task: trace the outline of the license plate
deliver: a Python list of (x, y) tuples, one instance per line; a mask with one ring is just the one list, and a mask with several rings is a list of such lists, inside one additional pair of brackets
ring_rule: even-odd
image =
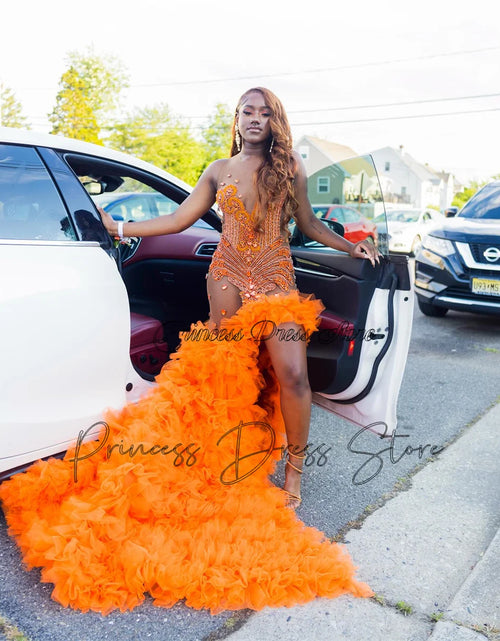
[(500, 296), (500, 280), (486, 279), (472, 278), (472, 292), (478, 294), (483, 294), (487, 295)]

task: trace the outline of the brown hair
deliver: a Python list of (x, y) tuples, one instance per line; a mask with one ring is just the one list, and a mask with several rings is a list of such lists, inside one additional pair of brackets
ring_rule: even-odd
[(281, 205), (284, 215), (282, 219), (283, 231), (287, 230), (288, 223), (293, 216), (298, 207), (298, 202), (295, 197), (294, 182), (295, 161), (292, 154), (292, 138), (289, 122), (281, 101), (268, 89), (261, 87), (255, 87), (248, 90), (241, 96), (236, 109), (232, 129), (232, 135), (231, 156), (237, 155), (238, 151), (235, 140), (235, 128), (239, 110), (247, 100), (249, 95), (256, 92), (261, 93), (271, 112), (270, 125), (272, 137), (269, 141), (269, 148), (273, 139), (272, 152), (268, 151), (262, 164), (255, 174), (254, 181), (257, 191), (257, 202), (255, 222), (255, 228), (258, 229), (265, 219), (268, 207)]

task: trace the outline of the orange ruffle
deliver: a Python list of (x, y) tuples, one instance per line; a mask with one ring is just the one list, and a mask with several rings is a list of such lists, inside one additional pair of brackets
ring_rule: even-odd
[[(348, 592), (358, 596), (371, 596), (369, 587), (353, 578), (355, 569), (343, 546), (329, 542), (317, 529), (305, 526), (285, 504), (284, 493), (268, 480), (281, 453), (283, 429), (276, 384), (269, 386), (259, 366), (259, 342), (252, 338), (252, 328), (292, 321), (302, 324), (307, 334), (315, 330), (321, 302), (293, 293), (246, 302), (236, 315), (224, 321), (225, 337), (208, 333), (206, 324), (195, 323), (157, 379), (158, 385), (137, 403), (106, 414), (107, 427), (100, 439), (69, 451), (64, 459), (35, 463), (26, 473), (15, 476), (0, 487), (10, 533), (15, 537), (28, 567), (42, 567), (42, 581), (54, 583), (53, 598), (65, 606), (107, 613), (117, 608), (123, 611), (139, 605), (147, 592), (153, 596), (156, 605), (169, 607), (182, 598), (192, 608), (208, 608), (211, 612), (301, 604), (318, 596), (333, 597)], [(262, 403), (264, 386), (271, 390)]]

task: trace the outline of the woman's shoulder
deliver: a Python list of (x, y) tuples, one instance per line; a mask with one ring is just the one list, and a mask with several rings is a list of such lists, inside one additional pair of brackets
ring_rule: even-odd
[(205, 172), (211, 179), (217, 183), (219, 178), (225, 170), (225, 169), (230, 159), (219, 159), (214, 161), (206, 168)]
[(228, 159), (218, 159), (209, 164), (204, 171), (202, 176), (203, 180), (209, 181), (213, 186), (215, 190), (220, 178), (224, 171), (228, 161)]
[(306, 175), (305, 167), (302, 156), (300, 154), (297, 150), (293, 149), (291, 153), (293, 164), (293, 169), (294, 179)]

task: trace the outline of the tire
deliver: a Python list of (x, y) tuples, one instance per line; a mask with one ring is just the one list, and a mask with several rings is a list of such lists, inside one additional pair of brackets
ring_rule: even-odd
[(448, 309), (444, 307), (439, 307), (423, 301), (417, 297), (418, 305), (422, 313), (427, 316), (434, 317), (444, 317), (448, 311)]
[(411, 254), (414, 258), (415, 257), (418, 251), (421, 246), (422, 242), (421, 238), (417, 235), (413, 241), (411, 249)]

